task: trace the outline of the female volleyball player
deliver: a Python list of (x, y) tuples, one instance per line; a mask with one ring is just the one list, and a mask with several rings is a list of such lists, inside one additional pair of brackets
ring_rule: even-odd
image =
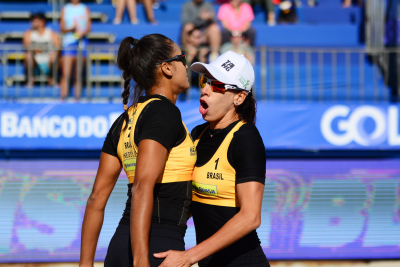
[(254, 71), (250, 63), (245, 57), (230, 51), (225, 53), (209, 64), (195, 63), (191, 66), (192, 70), (201, 74), (200, 83), (201, 90), (200, 111), (206, 123), (193, 129), (192, 136), (197, 146), (197, 160), (193, 174), (193, 199), (191, 209), (195, 226), (197, 241), (197, 245), (186, 252), (169, 251), (154, 256), (167, 258), (160, 266), (187, 267), (198, 261), (200, 267), (216, 266), (220, 267), (229, 266), (264, 267), (269, 265), (261, 247), (259, 239), (255, 230), (261, 224), (261, 210), (265, 179), (266, 158), (264, 145), (260, 135), (254, 124), (256, 112), (255, 101), (252, 95), (252, 88), (254, 81)]
[[(106, 203), (123, 167), (129, 179), (128, 198), (123, 216), (109, 245), (104, 266), (133, 267), (158, 267), (164, 260), (153, 257), (153, 253), (165, 251), (170, 249), (184, 251), (184, 243), (183, 238), (185, 233), (192, 193), (192, 183), (191, 179), (196, 157), (195, 147), (188, 131), (182, 122), (180, 112), (175, 103), (178, 95), (188, 89), (189, 85), (186, 73), (186, 56), (175, 43), (163, 35), (151, 34), (138, 40), (131, 37), (124, 38), (119, 48), (117, 62), (125, 81), (122, 95), (125, 112), (118, 118), (112, 126), (103, 145), (98, 172), (94, 184), (92, 192), (88, 200), (82, 228), (82, 241), (80, 266), (93, 266), (96, 245), (102, 225)], [(130, 85), (132, 78), (136, 84), (132, 90)], [(133, 102), (132, 106), (128, 108), (128, 102)]]

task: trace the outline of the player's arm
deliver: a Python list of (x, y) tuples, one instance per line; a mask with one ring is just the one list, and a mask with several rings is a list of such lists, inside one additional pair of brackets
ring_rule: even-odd
[(261, 210), (264, 187), (262, 183), (253, 181), (251, 182), (236, 184), (238, 200), (240, 205), (240, 211), (212, 236), (196, 246), (184, 252), (176, 251), (169, 251), (161, 253), (156, 253), (154, 256), (158, 258), (166, 258), (160, 267), (189, 267), (200, 260), (213, 254), (227, 247), (240, 239), (259, 227), (261, 223)]
[(117, 157), (101, 152), (100, 161), (98, 170), (92, 191), (87, 202), (82, 228), (81, 239), (81, 246), (80, 267), (87, 266), (93, 267), (96, 248), (104, 217), (104, 211), (109, 197), (116, 183), (122, 168), (121, 163)]
[(153, 206), (153, 194), (155, 185), (158, 178), (162, 176), (168, 152), (167, 148), (156, 141), (148, 139), (143, 139), (139, 144), (135, 177), (132, 189), (132, 199), (130, 223), (131, 242), (134, 262), (133, 266), (149, 267), (149, 239)]

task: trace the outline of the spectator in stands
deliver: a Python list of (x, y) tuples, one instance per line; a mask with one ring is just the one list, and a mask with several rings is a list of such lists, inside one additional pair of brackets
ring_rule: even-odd
[(116, 24), (120, 24), (122, 20), (123, 14), (126, 7), (127, 7), (130, 18), (132, 24), (138, 24), (137, 13), (136, 4), (136, 0), (118, 0), (116, 8), (116, 14), (113, 23)]
[[(53, 65), (56, 61), (58, 52), (52, 49), (60, 47), (60, 41), (58, 35), (56, 33), (46, 26), (46, 19), (43, 13), (32, 14), (30, 21), (32, 27), (23, 34), (23, 44), (27, 49), (25, 56), (25, 69), (27, 73), (27, 87), (32, 87), (34, 82), (33, 77), (34, 72), (38, 73), (41, 75), (51, 75), (51, 72)], [(52, 85), (54, 81), (51, 76), (48, 81), (49, 85)]]
[(351, 7), (353, 3), (354, 3), (360, 6), (363, 6), (363, 0), (344, 0), (343, 3), (343, 7), (348, 8), (346, 7)]
[(298, 21), (296, 9), (296, 4), (292, 1), (284, 0), (286, 1), (282, 1), (279, 6), (280, 10), (278, 21), (279, 24), (288, 24), (297, 23)]
[(231, 34), (230, 42), (225, 43), (221, 48), (221, 54), (223, 54), (228, 51), (232, 51), (245, 56), (250, 62), (253, 66), (255, 57), (253, 48), (246, 41), (240, 31), (232, 31)]
[(185, 48), (186, 48), (187, 58), (188, 65), (189, 65), (193, 62), (201, 62), (206, 63), (206, 57), (209, 52), (209, 50), (207, 46), (202, 45), (203, 43), (203, 37), (202, 33), (200, 29), (194, 28), (194, 29), (188, 32), (188, 42)]
[[(80, 3), (80, 0), (71, 0), (71, 3), (65, 5), (61, 12), (60, 25), (60, 29), (64, 36), (62, 44), (63, 49), (62, 54), (62, 67), (61, 90), (61, 98), (64, 99), (68, 95), (69, 87), (69, 83), (71, 76), (72, 70), (74, 66), (77, 68), (77, 61), (78, 53), (82, 53), (82, 66), (81, 70), (83, 70), (83, 66), (86, 60), (87, 46), (88, 41), (86, 37), (91, 30), (90, 10), (84, 4)], [(77, 78), (83, 74), (81, 73), (77, 73), (75, 79), (74, 94), (75, 98), (79, 98), (81, 90), (81, 88), (78, 88)]]
[(187, 46), (189, 42), (189, 32), (196, 28), (199, 29), (203, 36), (202, 39), (202, 45), (209, 45), (211, 49), (210, 62), (219, 56), (219, 51), (221, 43), (221, 35), (220, 30), (215, 17), (215, 13), (212, 4), (208, 2), (204, 2), (203, 0), (192, 0), (184, 4), (181, 16), (181, 20), (183, 24), (182, 37), (181, 43), (185, 46)]
[(265, 11), (267, 15), (267, 24), (271, 26), (277, 25), (276, 24), (276, 18), (274, 10), (274, 5), (272, 1), (273, 0), (243, 0), (243, 2), (245, 2), (251, 5), (253, 8), (254, 10), (254, 6), (259, 5), (261, 5)]
[(153, 7), (154, 2), (152, 1), (154, 0), (142, 0), (142, 2), (144, 6), (146, 13), (147, 18), (151, 25), (157, 25), (158, 23), (158, 22), (155, 18)]
[(249, 40), (251, 46), (254, 46), (255, 38), (255, 30), (251, 27), (251, 23), (254, 19), (254, 15), (253, 11), (251, 7), (248, 3), (243, 3), (242, 0), (230, 0), (230, 2), (222, 5), (221, 6), (218, 13), (218, 18), (221, 22), (223, 27), (222, 34), (222, 42), (223, 44), (230, 41), (232, 31), (238, 31), (242, 32), (243, 36)]

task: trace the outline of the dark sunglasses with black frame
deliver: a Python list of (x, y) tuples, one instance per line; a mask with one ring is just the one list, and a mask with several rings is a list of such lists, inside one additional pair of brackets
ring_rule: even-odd
[(184, 65), (186, 68), (186, 56), (185, 52), (182, 52), (182, 54), (166, 60), (156, 63), (156, 65), (159, 65), (165, 62), (177, 61), (181, 61)]

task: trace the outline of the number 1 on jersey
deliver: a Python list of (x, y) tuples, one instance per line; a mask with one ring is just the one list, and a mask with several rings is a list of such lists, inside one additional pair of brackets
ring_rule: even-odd
[(216, 171), (217, 169), (219, 158), (214, 162), (216, 163), (215, 168)]

